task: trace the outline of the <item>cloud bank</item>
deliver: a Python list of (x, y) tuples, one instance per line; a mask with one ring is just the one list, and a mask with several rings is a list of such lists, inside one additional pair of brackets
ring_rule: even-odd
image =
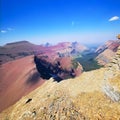
[(108, 20), (110, 21), (115, 21), (120, 19), (118, 16), (113, 16), (113, 17)]
[(13, 31), (15, 29), (11, 28), (5, 28), (7, 29), (0, 30), (0, 33), (6, 33), (10, 31)]
[(6, 33), (8, 31), (4, 30), (1, 30), (0, 32), (2, 33)]

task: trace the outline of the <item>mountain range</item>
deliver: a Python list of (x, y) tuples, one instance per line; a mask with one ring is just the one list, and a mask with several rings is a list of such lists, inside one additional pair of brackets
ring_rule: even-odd
[[(76, 120), (86, 120), (90, 119), (94, 120), (98, 119), (101, 120), (105, 120), (110, 119), (114, 120), (120, 119), (120, 62), (120, 39), (106, 42), (105, 45), (100, 46), (96, 50), (91, 52), (90, 49), (76, 42), (70, 43), (68, 42), (60, 43), (54, 46), (41, 46), (34, 45), (26, 41), (19, 42), (5, 45), (5, 46), (0, 48), (1, 49), (5, 49), (5, 54), (3, 51), (0, 53), (4, 53), (1, 58), (6, 56), (6, 55), (9, 50), (9, 54), (16, 55), (15, 59), (10, 59), (4, 62), (4, 58), (0, 68), (0, 77), (1, 75), (0, 84), (0, 96), (2, 96), (0, 100), (0, 119), (2, 120), (6, 119), (11, 120), (49, 120), (69, 120), (67, 119)], [(26, 51), (28, 56), (19, 56), (18, 53)], [(56, 76), (63, 78), (59, 81), (55, 80)], [(26, 44), (26, 48), (24, 48), (22, 44)], [(32, 50), (33, 46), (37, 49)], [(80, 71), (76, 74), (75, 70)], [(38, 63), (34, 60), (37, 58)], [(103, 65), (100, 67), (96, 66), (98, 65)], [(28, 51), (27, 48), (31, 48)], [(67, 71), (67, 74), (64, 72)], [(18, 47), (14, 47), (17, 45)], [(18, 49), (15, 51), (13, 50)]]
[(69, 42), (58, 43), (57, 45), (51, 46), (47, 46), (47, 47), (43, 45), (36, 45), (31, 43), (27, 41), (21, 41), (19, 42), (9, 43), (3, 46), (0, 46), (0, 60), (1, 64), (6, 63), (6, 62), (14, 60), (25, 57), (26, 56), (37, 54), (41, 54), (42, 53), (55, 56), (55, 58), (57, 54), (60, 56), (64, 55), (67, 56), (71, 54), (75, 54), (77, 52), (79, 53), (87, 49), (87, 47), (76, 42), (71, 43)]
[(96, 60), (97, 60), (99, 64), (104, 65), (110, 62), (110, 61), (115, 54), (117, 50), (120, 45), (120, 39), (116, 40), (110, 40), (108, 41), (103, 45), (97, 48), (97, 50), (95, 51), (97, 54)]

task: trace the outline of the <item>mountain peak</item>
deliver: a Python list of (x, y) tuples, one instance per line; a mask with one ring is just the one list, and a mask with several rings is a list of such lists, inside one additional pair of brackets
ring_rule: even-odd
[(8, 42), (5, 46), (11, 45), (20, 44), (31, 43), (25, 40), (22, 41), (15, 42), (9, 43)]

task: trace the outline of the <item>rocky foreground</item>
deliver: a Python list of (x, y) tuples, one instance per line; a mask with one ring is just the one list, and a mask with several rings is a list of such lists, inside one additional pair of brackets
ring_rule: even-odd
[(88, 72), (84, 72), (78, 77), (72, 79), (68, 79), (60, 82), (55, 82), (52, 78), (44, 83), (44, 84), (26, 96), (25, 96), (15, 104), (4, 111), (0, 114), (0, 120), (90, 120), (88, 119), (95, 120), (119, 120), (120, 118), (120, 47), (119, 47), (115, 57), (112, 60), (106, 67), (107, 68), (103, 68), (96, 70)]

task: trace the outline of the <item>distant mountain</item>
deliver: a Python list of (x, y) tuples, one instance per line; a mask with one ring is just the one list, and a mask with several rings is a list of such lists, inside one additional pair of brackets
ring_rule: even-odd
[(80, 43), (75, 43), (75, 44), (68, 42), (59, 43), (56, 45), (52, 46), (48, 43), (47, 42), (45, 46), (40, 45), (36, 45), (31, 43), (27, 41), (21, 41), (19, 42), (9, 43), (4, 46), (1, 46), (0, 49), (0, 59), (1, 63), (6, 63), (6, 62), (21, 58), (27, 56), (35, 54), (42, 54), (42, 53), (47, 55), (50, 56), (56, 57), (61, 56), (71, 56), (73, 54), (75, 55), (82, 52), (88, 48), (84, 46), (79, 44)]
[(97, 48), (96, 53), (98, 53), (98, 54), (102, 52), (107, 49), (109, 49), (113, 51), (114, 52), (116, 52), (118, 47), (120, 44), (120, 40), (110, 40), (108, 41), (103, 45)]
[(70, 45), (74, 48), (72, 49), (76, 49), (76, 50), (81, 52), (88, 49), (86, 46), (84, 46), (77, 42), (72, 42), (72, 45)]
[(31, 43), (27, 41), (21, 41), (19, 42), (9, 43), (4, 46), (0, 47), (0, 61), (1, 59), (2, 63), (5, 63), (9, 61), (24, 57), (30, 55), (34, 54), (36, 52), (44, 50), (42, 49), (44, 48), (40, 45), (36, 45)]
[(62, 42), (64, 43), (60, 43), (54, 47), (56, 48), (60, 48), (55, 50), (56, 49), (54, 49), (58, 54), (60, 57), (65, 56), (75, 56), (79, 55), (83, 52), (88, 49), (86, 46), (79, 44), (81, 43), (76, 42), (70, 43), (72, 42)]
[(47, 47), (51, 46), (51, 44), (47, 42), (44, 46)]
[(120, 39), (116, 40), (110, 40), (108, 41), (103, 45), (97, 48), (98, 49), (94, 52), (97, 54), (96, 60), (97, 60), (99, 64), (104, 65), (105, 65), (110, 62), (111, 59), (114, 55), (115, 57), (115, 54), (117, 50), (120, 45)]

